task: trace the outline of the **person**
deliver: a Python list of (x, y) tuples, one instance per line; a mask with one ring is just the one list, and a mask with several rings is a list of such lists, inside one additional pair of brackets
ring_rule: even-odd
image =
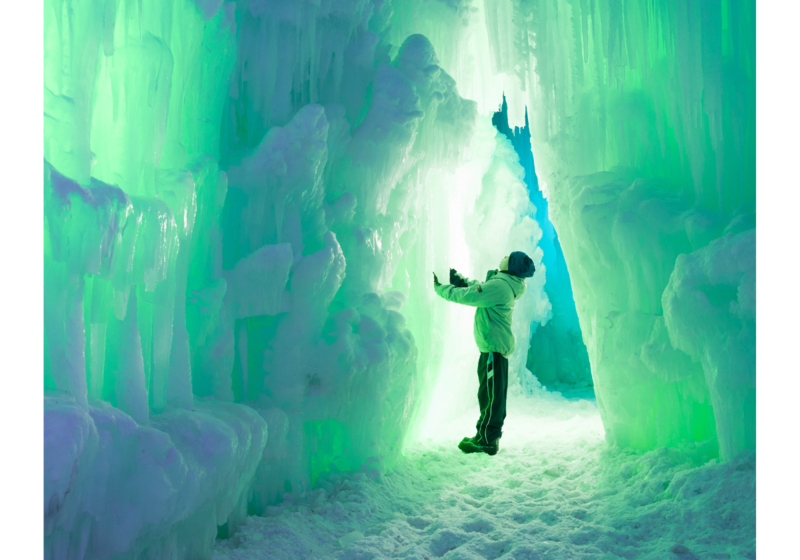
[(508, 375), (508, 358), (515, 350), (515, 338), (511, 330), (512, 318), (515, 303), (525, 292), (525, 279), (533, 276), (536, 269), (532, 260), (525, 252), (515, 251), (501, 260), (498, 270), (489, 270), (485, 281), (469, 280), (454, 269), (450, 269), (450, 285), (441, 284), (434, 272), (434, 288), (437, 294), (447, 301), (477, 307), (474, 322), (474, 337), (480, 352), (478, 365), (480, 417), (476, 425), (476, 436), (463, 438), (458, 447), (465, 453), (483, 452), (494, 456), (498, 451), (506, 410)]

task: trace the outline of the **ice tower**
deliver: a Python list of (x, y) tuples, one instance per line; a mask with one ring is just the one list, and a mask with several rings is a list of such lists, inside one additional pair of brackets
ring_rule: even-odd
[(494, 112), (492, 124), (511, 141), (525, 171), (525, 180), (531, 201), (536, 209), (535, 217), (543, 232), (539, 245), (543, 252), (542, 260), (546, 277), (545, 291), (552, 306), (552, 315), (546, 323), (533, 325), (526, 366), (542, 385), (552, 388), (566, 389), (591, 387), (592, 383), (589, 361), (576, 310), (568, 271), (555, 228), (549, 218), (548, 203), (541, 190), (536, 175), (530, 139), (530, 131), (527, 108), (523, 127), (515, 126), (512, 131), (508, 121), (508, 106), (505, 94), (499, 111)]

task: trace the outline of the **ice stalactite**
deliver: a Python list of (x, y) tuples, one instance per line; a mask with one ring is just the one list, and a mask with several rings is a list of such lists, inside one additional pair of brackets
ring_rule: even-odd
[[(471, 394), (476, 354), (462, 316), (443, 307), (432, 290), (430, 271), (445, 275), (449, 265), (481, 278), (510, 250), (523, 249), (542, 262), (535, 248), (540, 235), (512, 145), (462, 96), (426, 37), (412, 33), (393, 48), (388, 41), (392, 11), (389, 2), (173, 2), (107, 3), (71, 6), (55, 0), (46, 6), (45, 127), (45, 542), (47, 558), (208, 557), (215, 534), (232, 534), (244, 516), (308, 491), (325, 473), (390, 467), (407, 439), (424, 430), (430, 409), (450, 415), (461, 403), (435, 399), (443, 378), (453, 394)], [(548, 305), (541, 276), (531, 284), (514, 318), (518, 339), (527, 341), (531, 322), (543, 319)], [(468, 366), (440, 375), (442, 360), (453, 351)], [(525, 348), (521, 343), (513, 375), (524, 378)]]
[[(722, 457), (729, 458), (740, 449), (753, 448), (751, 403), (755, 372), (755, 332), (750, 291), (730, 289), (736, 278), (705, 272), (695, 263), (718, 253), (733, 260), (739, 273), (754, 283), (755, 255), (745, 243), (729, 250), (725, 235), (755, 234), (755, 80), (754, 3), (713, 2), (693, 5), (625, 3), (606, 9), (600, 4), (513, 0), (514, 52), (510, 58), (529, 100), (532, 142), (539, 178), (543, 182), (570, 274), (603, 421), (611, 442), (643, 449), (689, 441), (719, 440)], [(733, 339), (742, 358), (734, 368), (720, 364), (716, 348), (731, 347)], [(497, 59), (507, 56), (501, 27), (487, 29)], [(710, 326), (689, 345), (685, 336), (693, 324)], [(677, 303), (686, 297), (704, 301), (689, 310)], [(689, 289), (695, 274), (709, 287)]]
[[(605, 429), (612, 443), (639, 448), (718, 440), (724, 459), (752, 446), (754, 315), (754, 111), (752, 2), (620, 4), (511, 0), (484, 2), (356, 0), (351, 2), (97, 1), (78, 4), (52, 0), (45, 5), (45, 318), (45, 545), (47, 558), (208, 557), (215, 533), (232, 533), (247, 511), (261, 513), (272, 503), (303, 494), (328, 472), (388, 468), (406, 440), (432, 430), (474, 398), (476, 350), (471, 339), (472, 310), (445, 305), (432, 294), (431, 270), (445, 277), (450, 266), (479, 279), (511, 250), (526, 250), (543, 272), (540, 229), (513, 143), (492, 127), (489, 114), (507, 87), (513, 122), (527, 104), (536, 170), (564, 251)], [(514, 391), (526, 390), (526, 345), (533, 322), (543, 323), (551, 312), (542, 274), (535, 275), (514, 313), (518, 350), (510, 361)]]
[[(480, 114), (494, 110), (503, 91), (509, 99), (509, 122), (523, 124), (523, 107), (528, 108), (536, 171), (564, 252), (601, 412), (610, 442), (644, 449), (690, 441), (713, 441), (732, 430), (727, 410), (749, 410), (749, 392), (712, 396), (712, 378), (706, 375), (700, 352), (687, 353), (666, 325), (662, 300), (680, 255), (690, 255), (727, 235), (755, 229), (755, 3), (718, 1), (680, 6), (670, 2), (605, 4), (533, 0), (476, 1), (464, 11), (465, 3), (412, 3), (398, 15), (402, 27), (459, 47), (448, 51), (447, 64), (464, 94), (477, 101)], [(742, 294), (722, 290), (731, 300), (709, 298), (711, 307), (697, 306), (697, 322), (706, 323), (703, 313), (732, 304), (743, 308)], [(744, 387), (754, 382), (754, 361), (746, 360), (749, 369), (736, 375)], [(737, 335), (743, 348), (755, 348), (754, 332), (746, 328)], [(708, 339), (728, 340), (733, 334), (717, 329)], [(720, 440), (723, 457), (728, 458), (734, 448)], [(754, 271), (755, 255), (740, 264)]]

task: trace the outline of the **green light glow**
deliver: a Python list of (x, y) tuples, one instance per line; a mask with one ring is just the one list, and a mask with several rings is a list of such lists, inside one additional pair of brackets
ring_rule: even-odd
[[(67, 431), (46, 430), (46, 504), (69, 503), (47, 514), (46, 543), (52, 555), (77, 555), (86, 534), (97, 557), (178, 549), (185, 532), (196, 533), (200, 549), (180, 548), (203, 558), (221, 520), (232, 533), (248, 511), (261, 513), (287, 490), (298, 495), (329, 471), (392, 466), (406, 443), (430, 433), (474, 404), (476, 348), (472, 339), (472, 310), (448, 305), (433, 294), (431, 272), (445, 279), (450, 266), (478, 279), (514, 249), (531, 254), (539, 269), (513, 313), (518, 350), (510, 359), (512, 394), (537, 391), (525, 366), (531, 327), (549, 320), (538, 225), (513, 145), (490, 122), (505, 90), (512, 126), (528, 108), (536, 167), (569, 269), (604, 428), (611, 443), (643, 449), (705, 441), (726, 459), (755, 446), (755, 65), (754, 2), (591, 2), (524, 0), (452, 2), (222, 2), (210, 0), (46, 0), (44, 14), (44, 330), (46, 425)], [(168, 486), (171, 491), (117, 495), (135, 475), (144, 488)], [(111, 497), (99, 506), (83, 488), (98, 479)], [(141, 513), (127, 528), (111, 527), (117, 510)]]

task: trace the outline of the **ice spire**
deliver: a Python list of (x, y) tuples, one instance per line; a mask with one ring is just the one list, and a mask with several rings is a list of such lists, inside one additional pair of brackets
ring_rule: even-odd
[(511, 141), (525, 171), (525, 182), (528, 188), (530, 200), (536, 208), (536, 219), (543, 231), (539, 246), (543, 252), (542, 260), (546, 277), (545, 290), (552, 305), (553, 318), (545, 325), (535, 325), (530, 344), (527, 367), (546, 386), (561, 385), (586, 387), (592, 385), (590, 367), (587, 350), (579, 336), (581, 331), (573, 296), (570, 278), (555, 228), (549, 218), (548, 203), (539, 187), (531, 145), (528, 112), (526, 105), (524, 127), (515, 126), (512, 131), (508, 123), (507, 103), (504, 95), (501, 110), (493, 115), (492, 123)]
[(499, 111), (494, 113), (492, 119), (492, 123), (498, 130), (504, 134), (514, 143), (514, 131), (510, 128), (508, 120), (508, 108), (505, 95), (503, 93), (503, 100)]

